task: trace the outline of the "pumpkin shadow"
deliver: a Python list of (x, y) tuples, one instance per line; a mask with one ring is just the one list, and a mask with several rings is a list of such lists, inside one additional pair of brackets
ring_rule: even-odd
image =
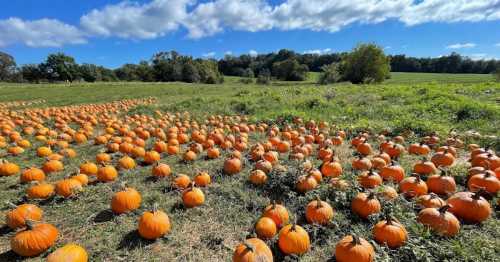
[(144, 182), (149, 183), (154, 183), (158, 181), (159, 179), (157, 177), (153, 176), (146, 176), (148, 177), (144, 178)]
[(131, 250), (138, 248), (138, 247), (142, 247), (150, 245), (156, 241), (152, 240), (148, 240), (144, 239), (139, 235), (138, 230), (133, 230), (126, 234), (120, 242), (117, 249), (118, 250), (126, 249)]
[(24, 261), (27, 259), (18, 255), (13, 251), (12, 250), (8, 250), (8, 251), (1, 253), (0, 254), (0, 261)]
[(110, 210), (108, 209), (100, 211), (95, 217), (94, 216), (93, 222), (98, 223), (102, 223), (111, 221), (115, 216), (113, 212)]
[(0, 236), (2, 236), (6, 235), (11, 232), (13, 231), (6, 225), (5, 225), (1, 227), (0, 228)]
[(41, 200), (37, 203), (41, 206), (45, 206), (51, 204), (55, 202), (54, 199), (55, 201), (55, 196), (52, 196), (46, 199)]

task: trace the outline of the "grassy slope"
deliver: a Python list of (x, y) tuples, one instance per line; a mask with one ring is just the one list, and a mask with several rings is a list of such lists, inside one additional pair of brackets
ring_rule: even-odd
[[(78, 198), (64, 201), (54, 200), (42, 204), (46, 220), (58, 226), (62, 237), (58, 243), (76, 242), (86, 247), (94, 261), (230, 261), (232, 247), (243, 238), (271, 197), (276, 194), (285, 202), (288, 209), (300, 219), (305, 205), (316, 193), (329, 200), (337, 211), (334, 223), (331, 227), (307, 227), (313, 240), (313, 250), (303, 257), (300, 261), (324, 261), (330, 258), (334, 245), (346, 233), (356, 232), (366, 238), (370, 238), (370, 229), (373, 223), (360, 220), (350, 213), (348, 200), (354, 192), (341, 193), (330, 190), (324, 183), (319, 190), (304, 196), (289, 190), (293, 185), (294, 171), (286, 175), (272, 174), (268, 184), (263, 190), (249, 185), (246, 180), (252, 165), (248, 164), (240, 175), (229, 177), (220, 175), (222, 160), (200, 160), (188, 165), (181, 163), (178, 157), (166, 157), (161, 161), (168, 163), (176, 173), (185, 173), (193, 177), (195, 168), (206, 170), (214, 177), (214, 184), (205, 191), (207, 202), (203, 208), (184, 210), (178, 206), (180, 193), (168, 189), (168, 180), (156, 182), (147, 179), (151, 167), (141, 167), (121, 174), (121, 178), (143, 194), (143, 205), (137, 212), (119, 217), (110, 216), (108, 209), (112, 193), (110, 184), (99, 184), (88, 187)], [(121, 83), (112, 84), (0, 86), (0, 101), (45, 99), (47, 105), (55, 106), (116, 100), (125, 98), (155, 96), (159, 99), (158, 105), (138, 108), (132, 113), (148, 113), (157, 108), (174, 111), (187, 110), (197, 115), (208, 113), (228, 114), (246, 112), (256, 119), (264, 119), (278, 116), (297, 115), (329, 120), (345, 127), (387, 127), (400, 128), (409, 127), (425, 130), (437, 129), (444, 132), (453, 127), (466, 130), (473, 128), (486, 133), (498, 134), (500, 110), (494, 99), (499, 97), (500, 85), (489, 82), (467, 83), (446, 83), (435, 80), (425, 83), (415, 79), (415, 84), (396, 83), (373, 86), (355, 86), (343, 84), (325, 87), (319, 87), (306, 83), (276, 83), (269, 87), (241, 85), (232, 77), (223, 86), (195, 85), (177, 83), (165, 84)], [(481, 226), (465, 225), (458, 237), (449, 239), (435, 237), (416, 223), (413, 204), (404, 200), (400, 200), (393, 204), (394, 214), (406, 225), (411, 239), (406, 246), (396, 251), (377, 246), (378, 260), (386, 261), (494, 261), (500, 252), (500, 223), (497, 215)], [(141, 241), (135, 232), (137, 216), (156, 201), (168, 213), (173, 223), (173, 231), (167, 238), (154, 242)], [(0, 201), (19, 201), (27, 186), (18, 184), (18, 177), (0, 179)], [(49, 181), (55, 181), (76, 168), (83, 158), (93, 159), (100, 148), (88, 145), (77, 147), (80, 157), (66, 163), (66, 171), (48, 177)], [(17, 259), (9, 250), (8, 241), (12, 233), (0, 229), (0, 261), (10, 261)], [(350, 169), (350, 149), (344, 146), (336, 150), (346, 168), (346, 179), (353, 180), (355, 175)], [(41, 159), (31, 157), (35, 152), (31, 148), (22, 159), (11, 158), (23, 167), (41, 163)], [(463, 182), (465, 167), (463, 161), (452, 170), (458, 182)], [(406, 155), (400, 162), (409, 171), (415, 158)], [(457, 121), (454, 117), (465, 114), (463, 109), (470, 114), (466, 121)], [(293, 170), (295, 163), (285, 160), (281, 163)], [(264, 137), (252, 137), (252, 142)], [(0, 215), (7, 210), (2, 208)]]

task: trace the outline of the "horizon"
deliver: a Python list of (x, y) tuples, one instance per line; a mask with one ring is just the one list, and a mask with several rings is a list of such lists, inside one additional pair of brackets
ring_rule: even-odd
[(301, 54), (306, 53), (318, 54), (348, 52), (359, 43), (374, 43), (384, 48), (385, 53), (390, 55), (403, 54), (410, 57), (433, 58), (451, 54), (455, 52), (475, 60), (500, 59), (500, 34), (493, 34), (500, 26), (500, 7), (496, 1), (412, 1), (408, 0), (386, 1), (353, 1), (333, 0), (327, 1), (311, 0), (306, 2), (301, 0), (273, 1), (218, 0), (202, 1), (181, 0), (99, 1), (95, 0), (73, 3), (69, 7), (63, 0), (53, 0), (49, 4), (31, 0), (19, 2), (8, 2), (0, 12), (0, 50), (13, 56), (19, 65), (42, 62), (49, 53), (61, 52), (74, 57), (78, 63), (89, 63), (115, 68), (127, 63), (137, 63), (142, 60), (149, 60), (155, 52), (175, 50), (182, 54), (200, 58), (222, 58), (229, 53), (233, 55), (271, 53), (285, 48)]

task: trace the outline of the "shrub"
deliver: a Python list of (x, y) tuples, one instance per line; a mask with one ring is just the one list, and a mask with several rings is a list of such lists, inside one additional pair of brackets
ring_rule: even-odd
[(342, 64), (343, 78), (356, 84), (363, 83), (380, 83), (389, 77), (390, 73), (390, 59), (386, 56), (381, 48), (373, 44), (362, 44), (357, 46), (354, 50), (345, 56)]
[(333, 63), (331, 64), (322, 66), (321, 68), (322, 72), (321, 72), (318, 80), (318, 84), (325, 85), (339, 82), (342, 78), (341, 72), (340, 71), (340, 67), (338, 63)]
[(253, 71), (249, 68), (248, 68), (244, 70), (242, 77), (239, 81), (245, 84), (250, 84), (254, 82), (254, 75)]
[(257, 84), (267, 85), (270, 84), (271, 80), (271, 74), (269, 70), (268, 69), (264, 69), (260, 71), (257, 80)]
[(286, 81), (303, 81), (307, 78), (307, 74), (309, 70), (306, 64), (300, 64), (295, 58), (291, 58), (280, 62), (273, 63), (273, 75), (277, 77), (278, 79)]

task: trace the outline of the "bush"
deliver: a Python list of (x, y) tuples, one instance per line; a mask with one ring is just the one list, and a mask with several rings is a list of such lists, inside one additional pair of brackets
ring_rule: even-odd
[(321, 72), (318, 80), (318, 84), (325, 85), (339, 82), (342, 78), (339, 65), (338, 63), (333, 63), (331, 64), (322, 66), (321, 68), (322, 72)]
[(354, 50), (345, 56), (342, 65), (343, 77), (344, 79), (356, 84), (363, 83), (380, 83), (389, 77), (390, 73), (390, 59), (386, 56), (381, 48), (373, 44), (362, 44), (357, 46)]
[(260, 71), (257, 80), (257, 84), (265, 85), (269, 85), (271, 81), (271, 74), (269, 70), (268, 69), (264, 69)]
[(498, 68), (495, 73), (494, 75), (496, 79), (497, 82), (500, 82), (500, 68)]
[(254, 82), (254, 75), (253, 71), (249, 68), (248, 68), (244, 70), (242, 77), (239, 81), (245, 84), (250, 84)]
[(309, 70), (306, 64), (300, 64), (295, 58), (291, 58), (280, 62), (273, 63), (273, 75), (277, 77), (278, 79), (286, 81), (303, 81), (307, 78), (307, 74)]

